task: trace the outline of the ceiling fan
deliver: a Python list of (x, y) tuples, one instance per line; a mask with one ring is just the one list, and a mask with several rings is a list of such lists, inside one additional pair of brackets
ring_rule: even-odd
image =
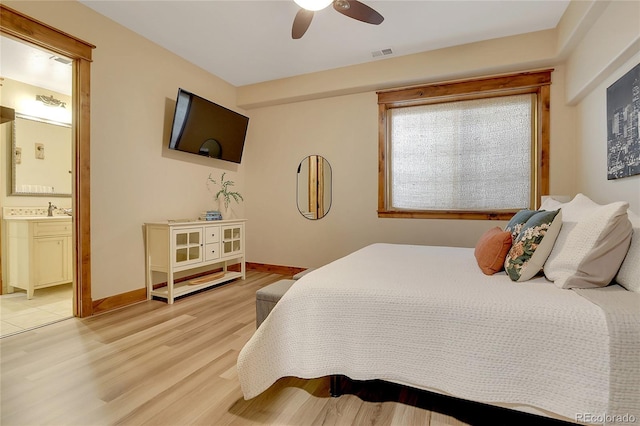
[(383, 22), (384, 17), (370, 7), (356, 0), (294, 0), (301, 8), (296, 15), (293, 23), (292, 34), (292, 39), (300, 39), (305, 33), (309, 27), (315, 12), (325, 8), (331, 4), (336, 11), (346, 16), (369, 24), (378, 25)]

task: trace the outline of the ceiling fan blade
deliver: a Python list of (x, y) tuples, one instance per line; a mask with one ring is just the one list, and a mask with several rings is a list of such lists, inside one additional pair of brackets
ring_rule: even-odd
[[(384, 17), (370, 7), (356, 0), (342, 0), (338, 1), (334, 1), (333, 6), (335, 10), (344, 15), (357, 20), (367, 23), (377, 25), (383, 22)], [(347, 5), (350, 7), (345, 7)]]
[(292, 39), (300, 39), (305, 33), (309, 27), (315, 12), (308, 10), (304, 9), (300, 9), (296, 15), (293, 23), (292, 32)]

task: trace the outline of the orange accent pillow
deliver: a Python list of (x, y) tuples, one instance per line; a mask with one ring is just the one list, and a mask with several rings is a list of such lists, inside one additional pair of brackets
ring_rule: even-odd
[(476, 245), (474, 253), (478, 264), (483, 273), (487, 275), (492, 275), (500, 271), (504, 268), (504, 261), (512, 245), (512, 236), (510, 232), (504, 231), (499, 227), (494, 227), (483, 234)]

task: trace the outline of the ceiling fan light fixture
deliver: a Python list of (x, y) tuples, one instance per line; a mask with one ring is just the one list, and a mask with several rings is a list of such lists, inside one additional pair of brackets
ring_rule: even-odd
[(357, 0), (294, 0), (296, 4), (301, 7), (296, 14), (293, 24), (291, 35), (294, 40), (299, 39), (304, 35), (312, 21), (315, 11), (320, 10), (332, 4), (335, 11), (347, 17), (366, 23), (374, 25), (378, 25), (384, 21), (384, 17), (367, 5)]
[(347, 10), (351, 8), (350, 4), (348, 0), (335, 0), (335, 4), (334, 7), (339, 10)]
[(296, 4), (298, 4), (301, 8), (312, 11), (317, 11), (325, 8), (334, 2), (332, 0), (294, 0)]

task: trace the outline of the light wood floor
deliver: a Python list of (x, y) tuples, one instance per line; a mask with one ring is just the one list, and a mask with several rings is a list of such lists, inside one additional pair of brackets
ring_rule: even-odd
[[(255, 331), (255, 291), (284, 277), (279, 275), (249, 271), (246, 279), (180, 299), (172, 306), (160, 301), (149, 301), (88, 319), (71, 319), (9, 337), (0, 340), (1, 373), (0, 420), (1, 425), (228, 425), (339, 425), (465, 425), (455, 416), (473, 424), (523, 424), (527, 421), (500, 420), (492, 410), (484, 412), (475, 406), (436, 396), (390, 385), (347, 383), (350, 392), (338, 398), (329, 397), (329, 378), (306, 380), (291, 378), (282, 379), (260, 396), (249, 401), (243, 400), (236, 374), (235, 365), (239, 351)], [(441, 413), (430, 410), (439, 405)]]

